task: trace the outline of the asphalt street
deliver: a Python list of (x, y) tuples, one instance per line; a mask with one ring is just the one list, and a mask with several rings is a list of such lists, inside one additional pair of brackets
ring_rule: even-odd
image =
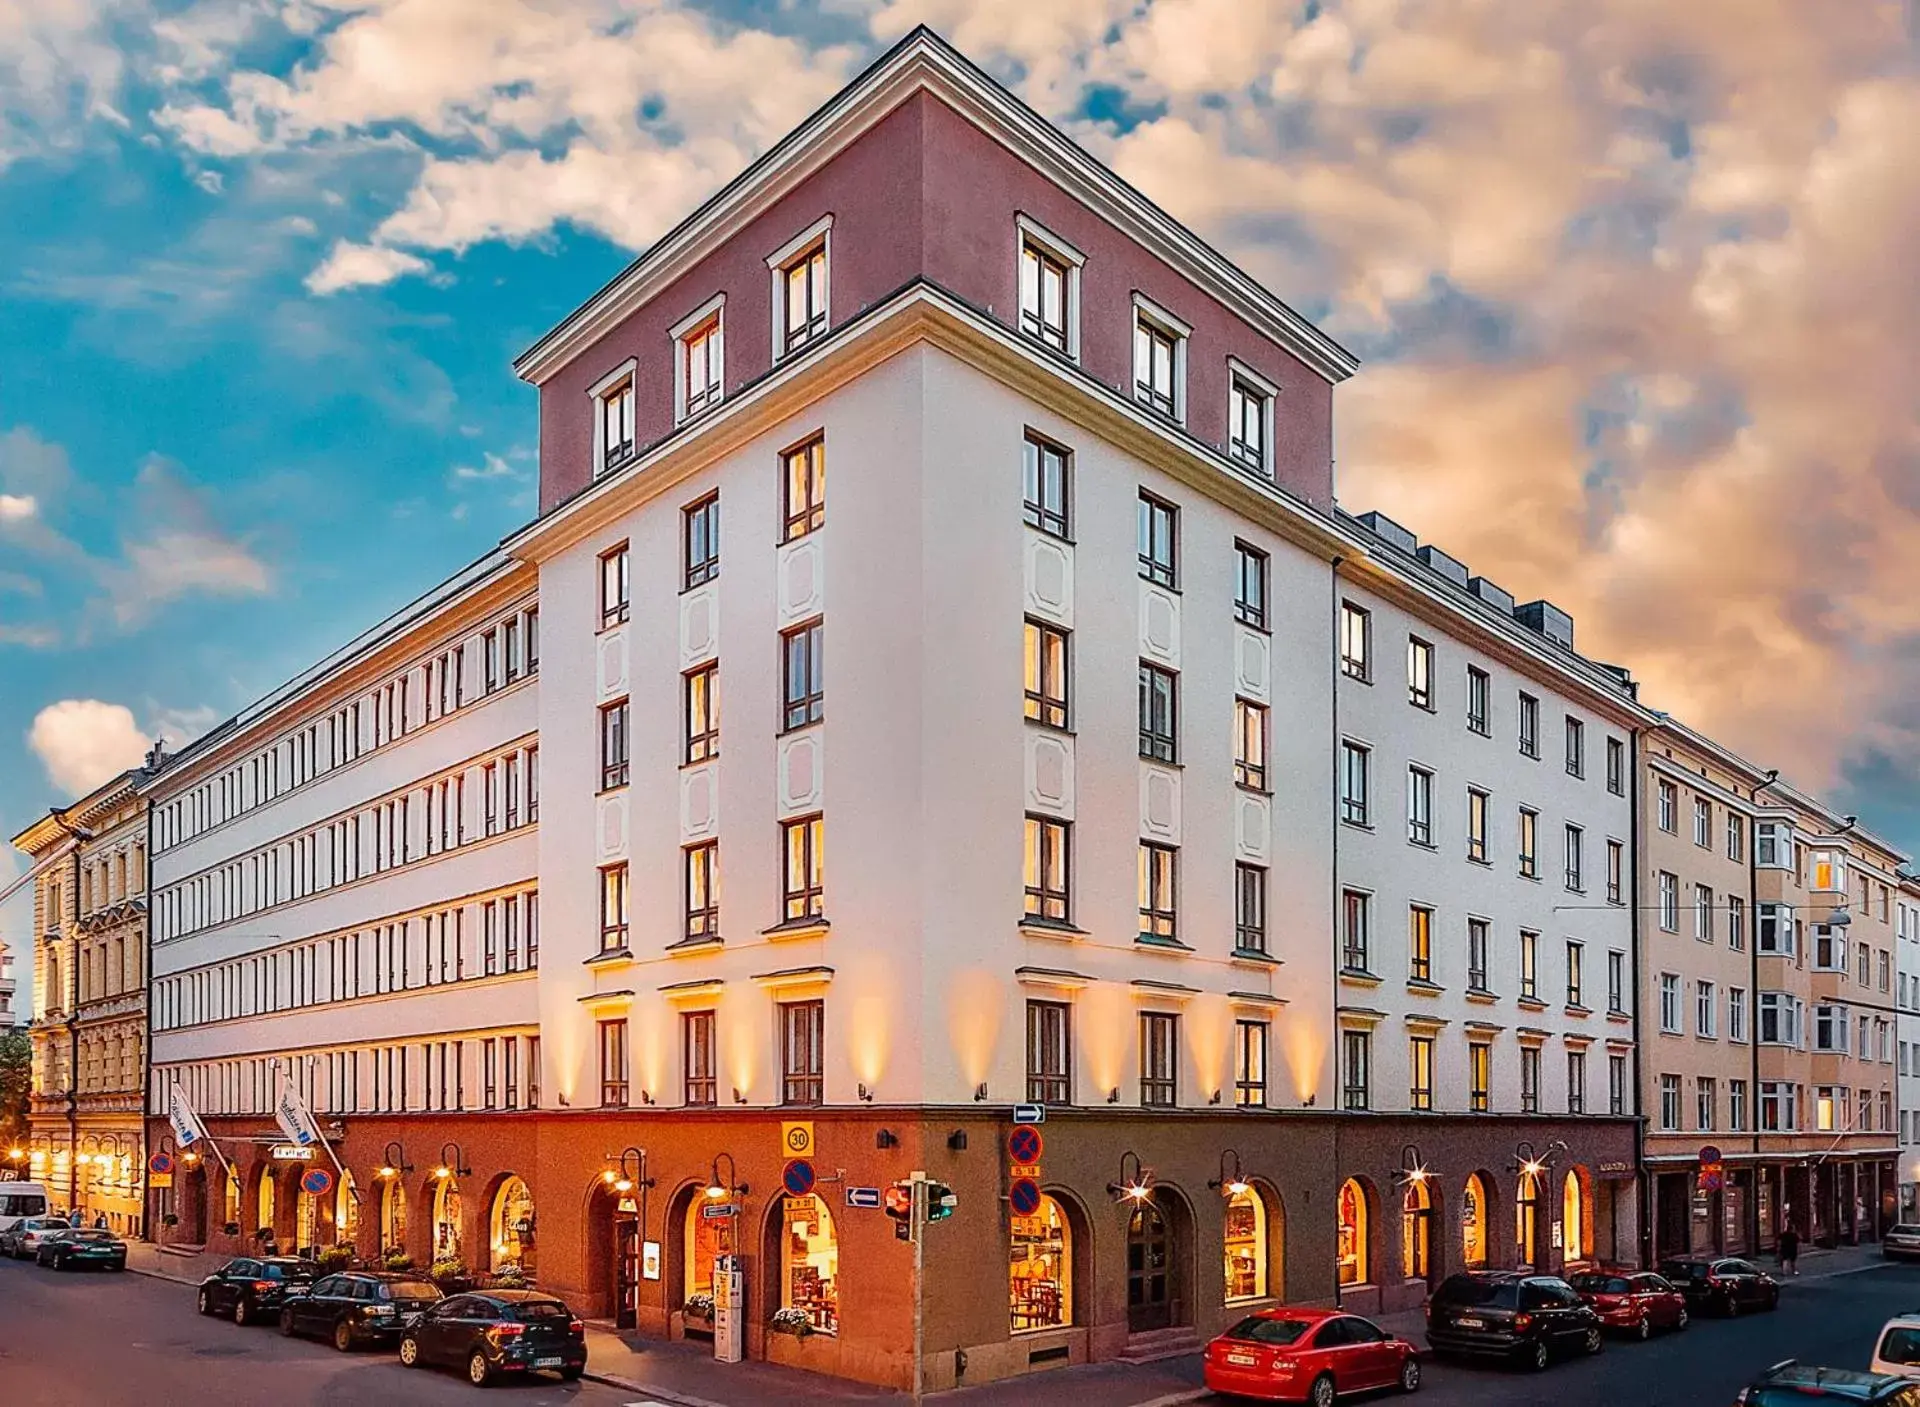
[[(392, 1352), (371, 1349), (344, 1355), (317, 1341), (284, 1338), (272, 1327), (237, 1328), (227, 1320), (197, 1316), (190, 1287), (128, 1273), (58, 1273), (23, 1262), (0, 1260), (0, 1403), (8, 1407), (171, 1407), (175, 1404), (220, 1404), (224, 1407), (392, 1407), (396, 1404), (463, 1404), (473, 1407), (477, 1391), (452, 1371), (403, 1369)], [(484, 1398), (532, 1407), (621, 1407), (636, 1395), (590, 1383), (568, 1384), (545, 1378), (490, 1390)]]

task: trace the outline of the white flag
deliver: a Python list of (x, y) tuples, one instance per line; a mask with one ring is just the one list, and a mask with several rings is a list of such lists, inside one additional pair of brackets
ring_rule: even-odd
[(321, 1142), (320, 1133), (311, 1113), (291, 1081), (282, 1076), (275, 1112), (276, 1123), (292, 1143), (302, 1148)]
[(190, 1104), (181, 1085), (176, 1082), (171, 1085), (168, 1115), (178, 1146), (186, 1150), (207, 1137), (205, 1129)]

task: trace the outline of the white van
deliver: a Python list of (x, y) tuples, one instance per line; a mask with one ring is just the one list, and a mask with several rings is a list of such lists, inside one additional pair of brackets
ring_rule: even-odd
[(47, 1215), (49, 1207), (48, 1194), (43, 1184), (31, 1182), (12, 1182), (0, 1181), (0, 1231), (9, 1230), (24, 1218)]

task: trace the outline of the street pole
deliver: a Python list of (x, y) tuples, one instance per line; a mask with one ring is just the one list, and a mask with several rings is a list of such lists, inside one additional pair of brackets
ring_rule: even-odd
[(924, 1244), (927, 1204), (927, 1177), (924, 1171), (916, 1170), (911, 1175), (912, 1198), (910, 1227), (912, 1232), (914, 1301), (913, 1322), (912, 1407), (920, 1407), (923, 1401), (924, 1385)]

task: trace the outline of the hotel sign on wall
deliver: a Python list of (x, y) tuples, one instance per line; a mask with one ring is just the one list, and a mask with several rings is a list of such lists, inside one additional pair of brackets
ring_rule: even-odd
[(289, 1144), (278, 1144), (271, 1147), (270, 1158), (275, 1161), (294, 1161), (303, 1162), (312, 1161), (315, 1151), (310, 1147), (305, 1147)]

